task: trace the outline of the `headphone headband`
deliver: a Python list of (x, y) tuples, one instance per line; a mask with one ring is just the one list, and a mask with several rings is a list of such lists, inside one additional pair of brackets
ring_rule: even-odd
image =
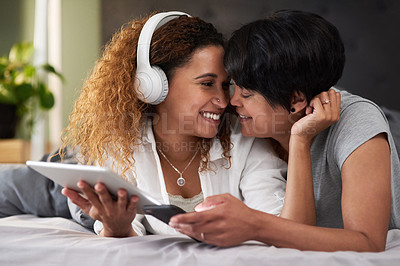
[(164, 12), (158, 13), (148, 19), (148, 20), (143, 27), (140, 34), (137, 47), (137, 58), (136, 81), (136, 86), (142, 95), (141, 99), (146, 102), (152, 104), (158, 104), (164, 100), (168, 92), (168, 82), (164, 72), (159, 68), (155, 66), (151, 66), (149, 57), (151, 40), (154, 32), (160, 27), (170, 21), (182, 15), (190, 16), (185, 13), (177, 11), (173, 11), (169, 12)]
[[(150, 67), (149, 56), (151, 40), (154, 32), (159, 28), (168, 22), (182, 15), (190, 16), (185, 13), (177, 11), (172, 11), (170, 12), (166, 12), (158, 13), (148, 19), (148, 20), (143, 27), (140, 34), (138, 42), (137, 54), (137, 58), (138, 64), (145, 65)], [(140, 67), (142, 66), (137, 66)]]

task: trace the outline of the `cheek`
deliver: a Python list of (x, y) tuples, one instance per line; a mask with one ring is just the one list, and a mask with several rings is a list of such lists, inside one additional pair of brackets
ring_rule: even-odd
[(253, 123), (252, 123), (254, 134), (260, 137), (266, 137), (273, 136), (279, 134), (283, 134), (286, 132), (287, 124), (287, 115), (283, 112), (275, 112), (270, 110), (266, 110), (262, 109), (263, 110), (258, 110), (258, 114), (253, 116)]
[(272, 122), (271, 117), (265, 114), (260, 114), (254, 117), (253, 118), (253, 128), (255, 135), (262, 136), (271, 132)]
[(271, 123), (271, 134), (272, 136), (285, 134), (286, 130), (286, 126), (287, 124), (285, 118), (281, 116), (276, 116)]

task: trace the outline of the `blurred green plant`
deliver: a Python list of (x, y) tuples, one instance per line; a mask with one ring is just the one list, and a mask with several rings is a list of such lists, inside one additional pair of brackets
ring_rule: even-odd
[(40, 66), (35, 66), (31, 63), (34, 50), (33, 44), (29, 42), (22, 42), (12, 46), (8, 56), (4, 56), (0, 57), (0, 103), (16, 106), (17, 116), (19, 120), (19, 124), (24, 124), (17, 127), (26, 129), (25, 138), (30, 138), (35, 119), (36, 112), (41, 109), (46, 111), (51, 109), (54, 105), (55, 101), (53, 93), (49, 89), (39, 72), (54, 74), (64, 82), (64, 77), (49, 64), (45, 64)]

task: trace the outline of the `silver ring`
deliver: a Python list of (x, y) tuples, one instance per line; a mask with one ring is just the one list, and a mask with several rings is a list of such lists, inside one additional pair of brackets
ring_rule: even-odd
[(200, 234), (201, 239), (204, 241), (205, 240), (204, 233), (202, 231)]
[(331, 101), (328, 99), (325, 100), (325, 102), (324, 100), (322, 104), (327, 104)]

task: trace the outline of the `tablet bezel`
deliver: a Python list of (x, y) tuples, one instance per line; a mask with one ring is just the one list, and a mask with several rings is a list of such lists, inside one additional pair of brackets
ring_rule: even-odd
[(60, 185), (74, 190), (80, 193), (80, 190), (77, 185), (78, 181), (82, 180), (92, 186), (101, 181), (107, 188), (111, 194), (116, 195), (119, 188), (124, 188), (127, 192), (129, 197), (136, 194), (139, 198), (137, 208), (137, 213), (144, 215), (143, 206), (148, 205), (162, 205), (161, 203), (153, 198), (145, 192), (136, 187), (134, 184), (128, 182), (111, 170), (104, 167), (73, 164), (67, 164), (50, 162), (28, 161), (27, 160), (26, 165)]

